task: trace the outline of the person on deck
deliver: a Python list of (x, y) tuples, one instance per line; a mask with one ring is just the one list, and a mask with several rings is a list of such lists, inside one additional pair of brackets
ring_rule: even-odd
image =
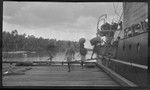
[(68, 72), (70, 72), (71, 66), (71, 62), (74, 58), (75, 54), (75, 51), (73, 47), (69, 41), (68, 46), (69, 47), (66, 52), (65, 57), (67, 59), (68, 67)]
[(79, 41), (80, 49), (81, 62), (82, 70), (83, 68), (84, 61), (86, 60), (87, 49), (84, 47), (85, 40), (86, 42), (85, 38), (81, 38)]
[(99, 58), (99, 57), (101, 46), (102, 39), (100, 37), (96, 37), (92, 39), (91, 38), (90, 42), (93, 47), (93, 48), (92, 52), (93, 50), (91, 57), (92, 60), (94, 54), (96, 54), (97, 58)]

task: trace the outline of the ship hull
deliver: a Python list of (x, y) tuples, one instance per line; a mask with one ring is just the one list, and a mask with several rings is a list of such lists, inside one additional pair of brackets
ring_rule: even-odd
[[(119, 42), (118, 47), (116, 54), (116, 58), (105, 58), (102, 60), (102, 64), (110, 69), (114, 71), (118, 74), (131, 81), (139, 86), (144, 87), (148, 87), (150, 84), (150, 79), (148, 71), (148, 32), (145, 32), (141, 34), (133, 37), (121, 39)], [(139, 43), (140, 47), (141, 48), (137, 47)]]

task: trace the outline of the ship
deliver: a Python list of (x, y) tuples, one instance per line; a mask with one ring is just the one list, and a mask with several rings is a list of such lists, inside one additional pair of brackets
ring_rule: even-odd
[[(98, 56), (102, 58), (102, 60), (100, 59), (97, 60), (98, 63), (102, 63), (102, 64), (118, 74), (130, 81), (136, 84), (137, 86), (146, 87), (150, 85), (150, 65), (147, 63), (149, 62), (148, 59), (148, 3), (144, 2), (123, 2), (123, 6), (122, 4), (123, 10), (123, 14), (122, 12), (123, 19), (118, 23), (117, 23), (120, 28), (115, 28), (116, 30), (109, 29), (108, 25), (109, 26), (113, 26), (111, 25), (109, 25), (105, 20), (104, 23), (99, 30), (98, 28), (97, 31), (97, 37), (100, 37), (105, 36), (107, 39), (105, 44), (101, 46), (100, 51), (101, 49), (101, 53), (98, 53)], [(103, 17), (104, 17), (108, 16), (104, 14)]]

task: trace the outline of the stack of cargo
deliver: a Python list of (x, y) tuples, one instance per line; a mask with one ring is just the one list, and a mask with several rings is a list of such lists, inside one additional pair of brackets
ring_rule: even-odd
[(100, 37), (96, 37), (92, 39), (91, 38), (90, 42), (92, 46), (98, 44), (96, 43), (101, 43), (101, 38)]
[(85, 38), (81, 38), (79, 41), (79, 44), (81, 44), (85, 43), (86, 39), (85, 41)]

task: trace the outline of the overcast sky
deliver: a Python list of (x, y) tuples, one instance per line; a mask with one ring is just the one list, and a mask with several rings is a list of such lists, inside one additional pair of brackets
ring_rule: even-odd
[[(107, 14), (108, 16), (107, 21), (110, 22), (113, 20), (117, 20), (118, 18), (117, 14), (115, 14), (115, 11), (113, 6), (113, 2), (87, 2), (81, 3), (59, 2), (4, 2), (3, 5), (3, 29), (4, 31), (8, 31), (10, 32), (15, 29), (17, 30), (19, 34), (23, 34), (24, 33), (28, 35), (33, 35), (37, 37), (49, 38), (55, 38), (58, 40), (66, 40), (77, 41), (82, 37), (86, 38), (86, 40), (85, 47), (90, 48), (91, 48), (91, 46), (89, 42), (89, 40), (96, 36), (96, 32), (98, 17), (102, 15), (103, 14)], [(115, 2), (114, 4), (118, 14), (121, 14), (122, 10), (122, 3)]]

